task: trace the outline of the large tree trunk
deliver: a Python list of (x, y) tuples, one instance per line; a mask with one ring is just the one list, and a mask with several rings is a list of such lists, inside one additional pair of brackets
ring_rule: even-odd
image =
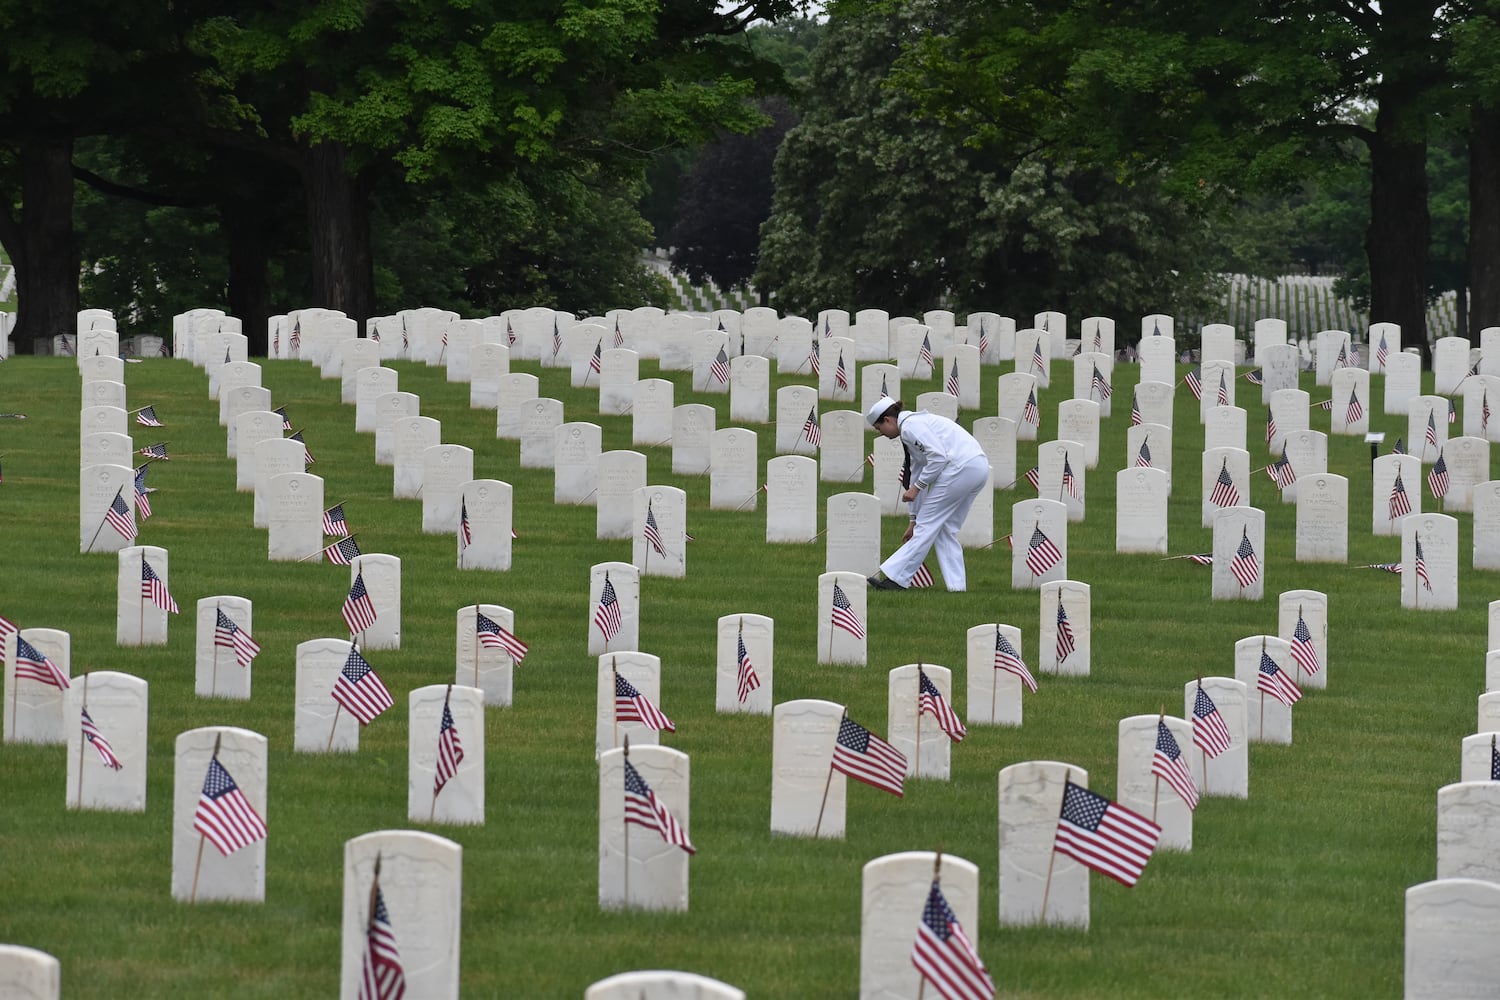
[(1370, 322), (1392, 322), (1400, 325), (1403, 345), (1414, 345), (1420, 348), (1425, 368), (1431, 356), (1425, 323), (1430, 227), (1427, 194), (1425, 127), (1420, 112), (1410, 104), (1414, 95), (1404, 92), (1399, 80), (1380, 87), (1375, 133), (1370, 142), (1371, 168), (1371, 220), (1365, 239), (1371, 279)]
[(0, 230), (16, 271), (17, 323), (12, 335), (20, 352), (34, 353), (36, 342), (48, 342), (54, 335), (75, 333), (79, 299), (79, 271), (72, 225), (74, 183), (71, 166), (72, 142), (70, 135), (45, 138), (30, 137), (18, 147), (21, 179), (21, 210), (18, 224), (6, 213)]
[(1485, 327), (1500, 326), (1500, 109), (1486, 108), (1476, 103), (1471, 110), (1469, 208), (1468, 282), (1470, 291), (1469, 328), (1475, 338)]
[(250, 355), (262, 356), (267, 353), (267, 320), (271, 313), (271, 299), (268, 272), (271, 243), (266, 213), (262, 204), (242, 201), (235, 201), (222, 206), (221, 216), (228, 245), (228, 282), (227, 297), (230, 314), (241, 319), (242, 328), (249, 340)]
[(302, 173), (307, 207), (313, 305), (340, 310), (356, 321), (361, 332), (374, 309), (374, 285), (367, 185), (348, 172), (345, 146), (326, 139), (302, 150)]

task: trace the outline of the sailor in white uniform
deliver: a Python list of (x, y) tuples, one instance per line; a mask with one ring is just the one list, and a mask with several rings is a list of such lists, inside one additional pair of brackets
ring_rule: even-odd
[(897, 400), (884, 396), (865, 415), (876, 431), (889, 438), (900, 438), (911, 462), (911, 479), (902, 497), (909, 505), (910, 521), (900, 548), (880, 566), (883, 576), (871, 576), (868, 583), (878, 589), (905, 589), (930, 550), (936, 549), (939, 568), (948, 591), (966, 590), (965, 562), (957, 533), (980, 491), (986, 487), (990, 470), (988, 460), (977, 440), (949, 418), (926, 411), (905, 411)]

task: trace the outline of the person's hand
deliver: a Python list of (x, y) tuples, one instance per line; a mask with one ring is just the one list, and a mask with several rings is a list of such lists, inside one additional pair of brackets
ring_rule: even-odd
[(909, 503), (916, 499), (919, 491), (916, 486), (912, 486), (905, 490), (902, 496), (902, 500)]
[(907, 527), (902, 537), (902, 541), (903, 543), (910, 540), (913, 536), (914, 532), (914, 522), (909, 522)]

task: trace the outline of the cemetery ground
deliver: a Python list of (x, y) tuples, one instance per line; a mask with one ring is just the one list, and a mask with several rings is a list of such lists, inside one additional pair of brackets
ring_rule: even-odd
[[(1117, 366), (1114, 415), (1102, 423), (1100, 467), (1090, 471), (1088, 519), (1068, 527), (1069, 577), (1093, 586), (1092, 674), (1081, 679), (1041, 675), (1021, 728), (974, 727), (953, 750), (950, 782), (908, 779), (904, 799), (851, 783), (844, 841), (770, 835), (771, 719), (714, 713), (716, 619), (741, 610), (775, 618), (775, 699), (828, 698), (879, 734), (886, 732), (887, 671), (918, 660), (951, 667), (961, 717), (966, 628), (998, 620), (1022, 628), (1026, 662), (1037, 663), (1038, 594), (1010, 589), (1009, 504), (1032, 495), (1026, 484), (996, 493), (996, 545), (968, 552), (969, 592), (871, 593), (867, 667), (818, 666), (816, 594), (824, 544), (767, 546), (764, 511), (709, 511), (707, 478), (671, 475), (670, 448), (648, 448), (648, 481), (688, 491), (687, 578), (642, 577), (641, 648), (662, 658), (662, 708), (678, 726), (661, 741), (692, 757), (690, 910), (685, 913), (601, 912), (598, 905), (597, 768), (593, 751), (596, 662), (587, 652), (589, 566), (630, 557), (630, 540), (595, 540), (593, 507), (554, 507), (552, 470), (518, 468), (518, 442), (494, 439), (494, 411), (469, 409), (468, 387), (416, 362), (388, 362), (450, 441), (475, 448), (475, 474), (514, 485), (514, 567), (507, 573), (457, 570), (453, 535), (422, 535), (420, 502), (391, 499), (391, 469), (374, 464), (374, 436), (354, 432), (354, 411), (309, 363), (264, 360), (264, 383), (306, 436), (329, 505), (341, 500), (363, 550), (402, 557), (402, 648), (368, 654), (397, 703), (362, 732), (357, 754), (293, 753), (293, 648), (309, 638), (346, 635), (339, 613), (350, 580), (343, 566), (267, 562), (265, 533), (251, 526), (251, 495), (239, 492), (204, 374), (185, 360), (148, 360), (127, 372), (130, 406), (154, 405), (166, 428), (133, 428), (137, 447), (168, 439), (172, 459), (151, 469), (154, 513), (137, 541), (171, 551), (170, 588), (182, 607), (165, 648), (120, 648), (115, 641), (116, 557), (77, 552), (78, 376), (73, 359), (18, 357), (0, 366), (0, 408), (30, 417), (0, 422), (0, 615), (72, 633), (73, 673), (122, 670), (150, 681), (148, 809), (142, 814), (68, 810), (62, 746), (0, 746), (0, 939), (57, 955), (66, 997), (151, 996), (328, 997), (338, 989), (344, 841), (378, 829), (428, 829), (463, 845), (461, 992), (470, 997), (580, 997), (588, 983), (623, 970), (672, 967), (714, 976), (759, 997), (856, 996), (859, 978), (860, 868), (887, 852), (940, 849), (980, 865), (980, 926), (968, 928), (1004, 996), (1394, 996), (1401, 990), (1404, 890), (1434, 877), (1436, 791), (1458, 777), (1459, 740), (1473, 731), (1494, 581), (1461, 558), (1458, 612), (1401, 610), (1398, 577), (1354, 566), (1400, 559), (1398, 538), (1370, 536), (1370, 451), (1358, 438), (1330, 437), (1328, 470), (1350, 477), (1349, 565), (1294, 562), (1294, 516), (1265, 475), (1254, 475), (1250, 502), (1266, 510), (1266, 600), (1210, 602), (1210, 571), (1188, 561), (1114, 553), (1114, 472), (1123, 466), (1134, 366)], [(1060, 760), (1086, 769), (1093, 789), (1114, 793), (1118, 719), (1182, 707), (1182, 685), (1199, 675), (1232, 675), (1235, 640), (1277, 630), (1275, 593), (1303, 587), (1329, 594), (1329, 684), (1296, 705), (1293, 746), (1252, 745), (1249, 799), (1205, 798), (1195, 814), (1192, 853), (1157, 852), (1134, 890), (1093, 874), (1090, 930), (997, 927), (996, 772), (1021, 760)], [(454, 679), (455, 611), (479, 601), (509, 606), (530, 653), (516, 672), (513, 707), (486, 710), (486, 823), (480, 827), (432, 826), (407, 822), (407, 692)], [(170, 896), (173, 740), (187, 728), (244, 726), (270, 739), (265, 903), (181, 905)], [(250, 597), (260, 653), (249, 702), (195, 697), (192, 606), (214, 593)], [(1209, 551), (1210, 530), (1200, 527), (1198, 404), (1178, 388), (1170, 529), (1173, 554)], [(630, 417), (598, 416), (596, 390), (568, 388), (568, 371), (520, 361), (571, 419), (601, 423), (604, 449), (630, 448)], [(1265, 463), (1259, 393), (1241, 385), (1254, 469)], [(728, 396), (692, 394), (690, 372), (668, 372), (679, 402), (710, 402), (728, 427)], [(1051, 440), (1067, 376), (1042, 395), (1042, 441)], [(997, 368), (985, 367), (983, 407), (960, 418), (994, 414)], [(1389, 441), (1406, 432), (1406, 416), (1372, 416)], [(896, 546), (905, 518), (884, 519), (883, 555)], [(772, 458), (772, 425), (760, 425), (759, 462)], [(1033, 465), (1037, 443), (1019, 443), (1017, 467)], [(1471, 518), (1460, 517), (1460, 552), (1469, 551)], [(820, 483), (820, 501), (852, 486)], [(905, 383), (906, 399), (940, 383)], [(773, 375), (774, 389), (806, 379)]]

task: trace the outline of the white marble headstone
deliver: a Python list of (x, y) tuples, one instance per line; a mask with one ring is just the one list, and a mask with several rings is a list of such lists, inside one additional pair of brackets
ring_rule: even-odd
[(323, 548), (324, 480), (318, 476), (298, 471), (276, 475), (270, 479), (266, 495), (265, 512), (268, 530), (268, 559), (272, 561), (299, 561), (319, 553)]
[(821, 414), (821, 443), (819, 455), (819, 479), (824, 482), (847, 483), (862, 481), (865, 468), (865, 422), (862, 414), (851, 410), (829, 410)]
[(804, 456), (787, 455), (771, 459), (766, 464), (766, 542), (771, 543), (806, 543), (817, 535), (817, 464), (814, 459)]
[(758, 449), (758, 437), (756, 432), (740, 427), (729, 427), (714, 432), (711, 445), (710, 508), (718, 510), (753, 511), (757, 509), (760, 491)]
[[(867, 663), (868, 632), (870, 621), (867, 609), (868, 589), (866, 574), (851, 572), (826, 572), (818, 577), (817, 600), (817, 662), (863, 666)], [(849, 608), (838, 607), (836, 599), (841, 595)]]
[(633, 445), (656, 446), (670, 444), (673, 427), (674, 385), (670, 380), (648, 378), (637, 381), (632, 410), (632, 441)]
[[(1212, 599), (1217, 600), (1260, 600), (1264, 594), (1266, 570), (1265, 525), (1265, 512), (1256, 507), (1237, 506), (1219, 509), (1213, 519), (1213, 534)], [(1235, 574), (1236, 560), (1243, 546), (1248, 548), (1247, 555), (1239, 559), (1240, 575)]]
[(175, 741), (173, 796), (171, 894), (177, 901), (264, 901), (267, 838), (258, 839), (226, 856), (194, 829), (195, 814), (203, 791), (211, 760), (215, 757), (269, 830), (273, 828), (274, 816), (268, 814), (268, 741), (262, 734), (229, 726), (211, 726), (180, 732)]
[(580, 421), (562, 423), (554, 432), (553, 450), (555, 455), (553, 504), (568, 504), (590, 506), (596, 503), (598, 459), (601, 453), (602, 429), (599, 424)]
[(1443, 877), (1408, 888), (1405, 895), (1404, 980), (1403, 996), (1408, 1000), (1447, 1000), (1493, 996), (1495, 984), (1500, 981), (1500, 951), (1493, 946), (1500, 933), (1500, 885), (1482, 879)]
[(251, 697), (253, 661), (242, 667), (233, 646), (221, 646), (215, 642), (217, 617), (221, 611), (243, 634), (254, 640), (253, 605), (248, 598), (230, 595), (215, 595), (198, 599), (196, 609), (195, 657), (195, 693), (200, 697), (212, 697), (247, 700)]
[(932, 778), (945, 781), (949, 779), (952, 739), (943, 731), (933, 713), (919, 713), (919, 667), (954, 712), (958, 713), (952, 679), (952, 671), (946, 667), (928, 663), (904, 665), (893, 669), (887, 674), (888, 731), (886, 740), (907, 757), (907, 776)]
[(116, 643), (121, 646), (163, 646), (167, 644), (170, 612), (160, 607), (144, 592), (142, 562), (148, 563), (170, 596), (170, 561), (168, 551), (163, 547), (131, 545), (118, 552), (116, 626)]
[(1261, 667), (1264, 657), (1269, 658), (1283, 675), (1285, 680), (1295, 684), (1296, 666), (1287, 640), (1272, 635), (1256, 635), (1237, 640), (1234, 653), (1235, 678), (1245, 684), (1247, 689), (1246, 718), (1247, 739), (1251, 742), (1291, 744), (1294, 708), (1283, 703), (1260, 687)]
[[(353, 752), (358, 751), (361, 728), (360, 721), (333, 699), (332, 695), (338, 676), (348, 661), (353, 645), (346, 639), (327, 637), (303, 641), (297, 645), (295, 659), (295, 702), (294, 749), (300, 753)], [(381, 675), (384, 663), (367, 659), (377, 676)]]
[(513, 677), (517, 664), (509, 650), (484, 645), (480, 642), (476, 625), (478, 614), (482, 614), (501, 628), (515, 636), (524, 644), (525, 640), (518, 632), (513, 610), (497, 604), (482, 603), (462, 606), (456, 612), (455, 639), (455, 683), (471, 686), (482, 691), (486, 705), (510, 706), (513, 699)]
[[(414, 689), (409, 694), (408, 735), (408, 819), (412, 821), (464, 825), (483, 825), (485, 821), (485, 720), (483, 691), (468, 686), (435, 684)], [(453, 774), (438, 790), (436, 786), (437, 765), (445, 699), (452, 717), (454, 730), (463, 755)]]
[(1329, 655), (1328, 628), (1328, 596), (1323, 592), (1312, 590), (1291, 590), (1279, 594), (1277, 635), (1289, 643), (1293, 641), (1300, 616), (1311, 638), (1316, 665), (1315, 669), (1305, 667), (1294, 657), (1291, 673), (1294, 682), (1302, 689), (1327, 687)]
[(632, 496), (633, 526), (632, 562), (641, 569), (641, 574), (682, 578), (686, 575), (686, 492), (675, 487), (648, 484), (636, 490)]
[(866, 576), (873, 575), (880, 566), (880, 500), (872, 494), (850, 492), (831, 495), (827, 501), (826, 518), (825, 572), (845, 571)]
[(1407, 415), (1420, 393), (1421, 359), (1415, 354), (1402, 353), (1393, 349), (1387, 360), (1383, 402), (1383, 413), (1390, 415), (1396, 414)]
[(716, 429), (717, 414), (713, 407), (703, 403), (686, 403), (674, 407), (671, 441), (672, 447), (672, 470), (674, 474), (699, 476), (711, 473), (713, 464), (712, 445)]
[[(912, 962), (912, 947), (934, 879), (940, 882), (941, 891), (964, 934), (978, 951), (980, 941), (979, 866), (961, 858), (924, 851), (909, 851), (876, 858), (863, 866), (861, 885), (860, 966), (860, 1000), (904, 1000), (925, 994), (925, 978)], [(952, 996), (978, 996), (963, 986)], [(947, 992), (932, 989), (939, 997)]]
[[(1458, 608), (1458, 539), (1457, 520), (1451, 516), (1440, 514), (1408, 515), (1401, 519), (1401, 560), (1403, 568), (1401, 583), (1401, 607), (1427, 610), (1452, 610)], [(1417, 546), (1421, 545), (1426, 581), (1420, 580), (1417, 571)]]
[(474, 451), (466, 446), (455, 444), (434, 444), (423, 451), (421, 461), (422, 531), (428, 534), (450, 534), (459, 529), (464, 489), (473, 478), (474, 464)]
[(1437, 800), (1436, 874), (1439, 879), (1472, 878), (1500, 884), (1500, 782), (1486, 780), (1449, 784), (1438, 790)]
[(970, 724), (1020, 726), (1023, 718), (1024, 682), (1019, 673), (1010, 668), (997, 667), (997, 633), (1002, 636), (1030, 674), (1033, 665), (1026, 662), (1022, 630), (1010, 625), (996, 623), (976, 625), (966, 631), (967, 684), (966, 688), (967, 720)]
[[(607, 562), (593, 565), (590, 571), (589, 603), (586, 609), (588, 637), (588, 651), (591, 656), (598, 656), (611, 651), (638, 649), (641, 605), (640, 572), (633, 564), (621, 562)], [(606, 595), (606, 583), (615, 595), (613, 605), (601, 611), (601, 603)], [(617, 628), (612, 621), (617, 614), (619, 621)]]
[(467, 514), (470, 530), (470, 539), (466, 544), (461, 529), (455, 532), (458, 551), (458, 569), (509, 571), (512, 561), (513, 494), (511, 485), (495, 479), (475, 479), (461, 485), (459, 496), (459, 512)]
[[(94, 670), (74, 678), (66, 694), (64, 716), (68, 722), (65, 802), (68, 808), (144, 812), (146, 808), (147, 776), (148, 686), (145, 679), (116, 671)], [(81, 722), (85, 709), (121, 766), (117, 769), (108, 764), (83, 736)]]
[(1183, 718), (1154, 715), (1136, 715), (1121, 719), (1118, 724), (1116, 802), (1162, 826), (1159, 849), (1192, 851), (1194, 810), (1171, 785), (1154, 774), (1152, 768), (1158, 735), (1158, 721), (1164, 723), (1171, 734), (1185, 764), (1192, 749), (1191, 724)]
[(646, 485), (647, 459), (641, 451), (604, 451), (600, 456), (597, 467), (596, 537), (600, 539), (624, 539), (633, 537), (637, 529), (637, 523), (633, 518), (633, 500), (635, 492)]
[(660, 833), (637, 824), (627, 824), (624, 796), (626, 758), (691, 840), (690, 803), (690, 763), (688, 755), (672, 748), (634, 744), (628, 749), (606, 750), (599, 759), (599, 904), (602, 909), (631, 909), (688, 911), (689, 855), (684, 849), (665, 840)]
[[(1203, 796), (1216, 796), (1246, 798), (1248, 794), (1248, 750), (1247, 711), (1248, 698), (1257, 693), (1239, 680), (1229, 677), (1212, 676), (1201, 678), (1202, 689), (1219, 715), (1230, 737), (1230, 747), (1211, 758), (1207, 750), (1195, 744), (1190, 748), (1179, 744), (1187, 755), (1198, 787)], [(1193, 719), (1199, 681), (1190, 681), (1184, 687), (1184, 718)]]
[(998, 812), (999, 922), (1003, 927), (1043, 924), (1088, 929), (1090, 916), (1089, 870), (1075, 859), (1055, 852), (1054, 843), (1066, 781), (1088, 787), (1088, 771), (1062, 762), (1033, 760), (1002, 767), (998, 776)]
[(1303, 562), (1346, 562), (1348, 557), (1348, 480), (1342, 476), (1323, 472), (1299, 477), (1296, 526), (1296, 560)]
[[(1044, 583), (1067, 578), (1068, 511), (1065, 505), (1055, 500), (1037, 498), (1018, 502), (1012, 506), (1012, 589), (1037, 589)], [(1050, 553), (1054, 547), (1059, 556), (1053, 560)], [(1038, 542), (1033, 553), (1032, 541)]]
[(802, 699), (777, 704), (773, 711), (773, 733), (770, 828), (772, 833), (840, 839), (844, 837), (846, 809), (846, 776), (831, 767), (832, 754), (845, 707), (836, 703), (814, 699)]
[(17, 1000), (61, 1000), (61, 964), (55, 956), (40, 950), (13, 944), (0, 944), (0, 995)]
[(1167, 516), (1170, 487), (1167, 473), (1159, 468), (1125, 468), (1116, 473), (1116, 519), (1115, 542), (1117, 552), (1138, 552), (1165, 555), (1168, 551), (1168, 520)]
[[(716, 683), (715, 707), (717, 712), (771, 715), (773, 705), (774, 649), (774, 620), (767, 616), (751, 613), (723, 615), (717, 620)], [(741, 699), (739, 647), (742, 641), (748, 660), (744, 698)]]
[(401, 645), (401, 559), (394, 555), (379, 553), (366, 553), (352, 559), (349, 572), (350, 587), (361, 573), (376, 616), (374, 624), (360, 635), (361, 650), (399, 649)]

